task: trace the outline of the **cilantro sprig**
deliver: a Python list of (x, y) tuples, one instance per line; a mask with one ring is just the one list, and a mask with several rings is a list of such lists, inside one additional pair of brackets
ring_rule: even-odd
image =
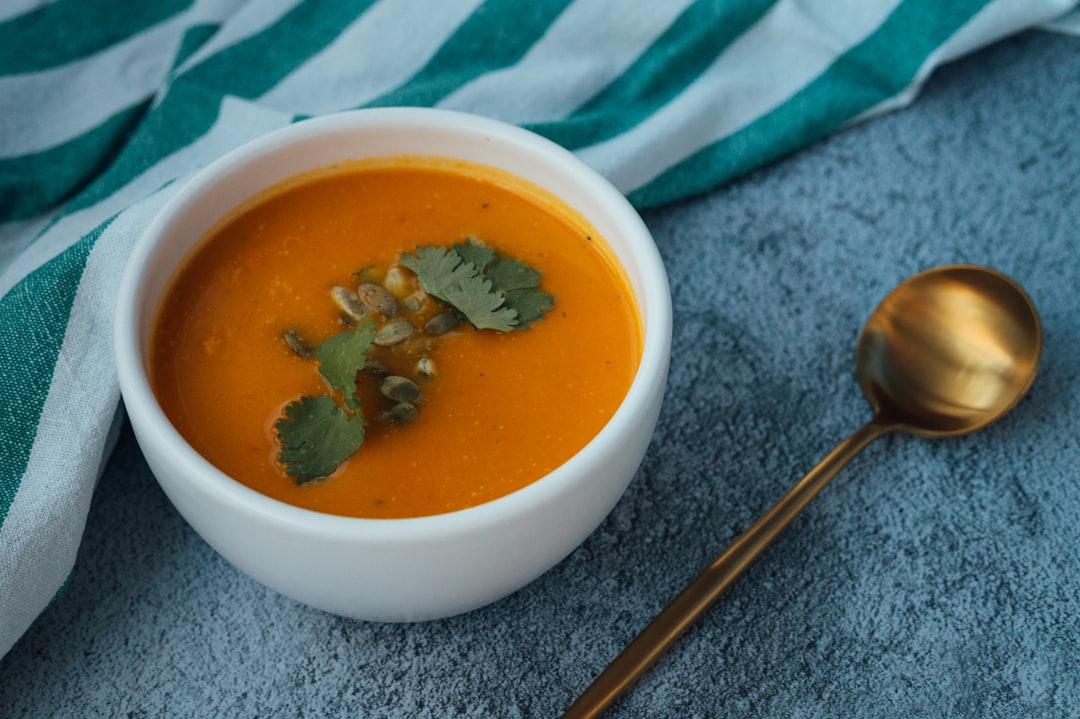
[(361, 400), (357, 395), (356, 375), (366, 367), (366, 356), (375, 339), (375, 323), (363, 321), (352, 331), (333, 335), (318, 346), (315, 353), (320, 373), (331, 388), (342, 393), (342, 407), (329, 395), (304, 396), (288, 404), (274, 426), (281, 447), (278, 459), (299, 485), (329, 476), (363, 444), (366, 434), (366, 421), (360, 410)]
[(278, 459), (299, 485), (328, 476), (359, 449), (365, 438), (366, 430), (363, 415), (358, 412), (350, 414), (343, 410), (330, 395), (304, 396), (286, 406), (282, 417), (276, 422), (275, 427), (282, 446)]
[(416, 273), (423, 290), (441, 302), (454, 308), (460, 315), (477, 329), (490, 329), (505, 332), (517, 329), (527, 329), (554, 307), (554, 297), (539, 289), (541, 273), (517, 260), (506, 256), (485, 245), (470, 239), (449, 248), (429, 246), (416, 248), (416, 254), (404, 254), (399, 263)]
[(368, 321), (358, 324), (353, 332), (345, 332), (329, 337), (316, 348), (316, 357), (319, 363), (319, 370), (329, 386), (341, 392), (346, 406), (355, 410), (360, 407), (360, 400), (356, 395), (356, 375), (366, 367), (367, 353), (373, 345), (376, 334), (376, 326), (374, 322)]

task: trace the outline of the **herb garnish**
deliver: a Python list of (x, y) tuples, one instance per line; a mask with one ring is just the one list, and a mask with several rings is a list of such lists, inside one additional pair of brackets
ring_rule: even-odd
[(341, 392), (346, 409), (339, 406), (330, 395), (304, 396), (285, 406), (283, 415), (274, 425), (281, 447), (278, 459), (297, 483), (301, 484), (328, 476), (361, 446), (365, 438), (365, 419), (360, 410), (361, 401), (356, 395), (356, 376), (366, 366), (366, 354), (372, 346), (375, 334), (375, 323), (363, 322), (352, 331), (333, 335), (318, 346), (315, 351), (320, 373), (330, 387)]
[(368, 352), (373, 345), (376, 333), (375, 322), (367, 321), (359, 323), (354, 331), (341, 333), (328, 338), (316, 348), (316, 357), (319, 363), (319, 370), (329, 386), (341, 392), (346, 406), (352, 409), (358, 409), (361, 401), (355, 395), (357, 389), (356, 376), (366, 365)]
[(360, 412), (349, 414), (337, 405), (331, 396), (327, 395), (304, 396), (285, 407), (283, 416), (275, 424), (282, 447), (278, 459), (286, 468), (287, 473), (294, 478), (297, 484), (302, 484), (328, 476), (361, 446), (365, 437), (365, 420)]
[(472, 240), (468, 240), (449, 249), (430, 246), (416, 248), (416, 255), (405, 254), (400, 263), (416, 273), (422, 286), (427, 293), (456, 310), (477, 329), (492, 329), (505, 332), (515, 329), (526, 329), (552, 309), (555, 298), (539, 289), (541, 273), (517, 260), (502, 255), (491, 248)]
[[(304, 396), (289, 403), (274, 426), (281, 447), (278, 459), (298, 485), (327, 477), (358, 450), (365, 440), (366, 422), (357, 393), (357, 377), (368, 365), (368, 353), (384, 340), (376, 340), (378, 326), (371, 315), (364, 315), (353, 330), (330, 336), (315, 348), (314, 357), (331, 394)], [(415, 279), (424, 293), (479, 330), (510, 331), (528, 329), (554, 307), (555, 298), (540, 289), (541, 272), (472, 239), (449, 247), (417, 247), (414, 254), (404, 254), (398, 263), (415, 273)], [(380, 390), (383, 396), (396, 404), (381, 416), (398, 423), (408, 423), (417, 417), (415, 397), (403, 397), (388, 386), (399, 387), (401, 382), (383, 382)], [(417, 380), (429, 379), (433, 364), (425, 355), (418, 360)], [(286, 345), (300, 356), (311, 356), (311, 352), (299, 352), (294, 329), (285, 332)], [(410, 296), (404, 308), (415, 312), (416, 296)], [(393, 312), (381, 312), (384, 318), (394, 314), (393, 322), (401, 323), (396, 306)], [(406, 378), (391, 377), (414, 386), (418, 385)], [(332, 394), (340, 392), (340, 404)], [(434, 339), (429, 330), (427, 339)]]

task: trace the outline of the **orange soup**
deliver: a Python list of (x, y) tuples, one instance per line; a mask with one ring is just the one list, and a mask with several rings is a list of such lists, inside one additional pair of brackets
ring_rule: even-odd
[[(283, 184), (243, 206), (202, 240), (173, 280), (157, 315), (151, 343), (151, 379), (158, 399), (175, 427), (198, 452), (235, 480), (279, 500), (325, 513), (372, 518), (413, 517), (462, 509), (506, 495), (549, 473), (583, 447), (609, 420), (627, 393), (640, 359), (642, 329), (629, 283), (603, 240), (572, 210), (542, 191), (491, 168), (424, 158), (400, 158), (336, 166)], [(365, 432), (362, 445), (328, 476), (299, 483), (283, 463), (281, 425), (288, 406), (302, 397), (328, 395), (351, 413), (320, 372), (320, 363), (304, 353), (335, 335), (358, 331), (331, 294), (341, 287), (356, 293), (360, 284), (383, 286), (398, 304), (388, 315), (371, 310), (358, 321), (373, 329), (406, 319), (416, 330), (405, 342), (375, 346), (355, 380)], [(524, 330), (475, 329), (468, 321), (428, 332), (423, 325), (446, 310), (402, 263), (421, 247), (447, 248), (467, 240), (539, 270), (541, 289), (555, 299), (549, 311)], [(408, 376), (421, 391), (404, 420), (379, 389), (387, 374)]]

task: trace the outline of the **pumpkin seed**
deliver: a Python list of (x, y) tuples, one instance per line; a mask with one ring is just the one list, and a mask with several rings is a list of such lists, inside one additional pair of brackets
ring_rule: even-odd
[(461, 320), (451, 312), (443, 312), (432, 317), (425, 323), (424, 328), (425, 333), (431, 336), (440, 336), (445, 334), (459, 325)]
[(384, 271), (378, 267), (373, 265), (368, 265), (358, 270), (353, 272), (352, 275), (358, 283), (375, 282), (379, 282), (384, 275)]
[(371, 314), (380, 313), (387, 317), (395, 317), (399, 312), (397, 301), (386, 289), (373, 283), (368, 282), (359, 285), (356, 292), (358, 299)]
[(388, 322), (377, 330), (375, 335), (374, 344), (381, 346), (391, 346), (399, 343), (411, 337), (415, 332), (415, 328), (408, 320), (402, 319), (398, 319)]
[(416, 405), (409, 402), (399, 402), (389, 410), (389, 414), (393, 420), (405, 424), (413, 422), (418, 417), (419, 410)]
[(389, 409), (379, 412), (376, 416), (376, 420), (382, 423), (404, 424), (408, 424), (415, 421), (419, 413), (419, 409), (416, 405), (406, 402), (399, 402)]
[(420, 397), (421, 393), (419, 386), (414, 382), (407, 378), (396, 375), (390, 375), (382, 380), (380, 387), (380, 393), (387, 398), (399, 402), (414, 402)]
[(390, 374), (390, 370), (382, 364), (376, 361), (368, 359), (366, 362), (362, 371), (371, 376), (377, 378), (382, 378), (387, 376)]
[(391, 293), (394, 297), (402, 298), (409, 294), (413, 289), (410, 285), (409, 276), (401, 267), (394, 265), (387, 270), (383, 283), (384, 288)]
[(331, 297), (345, 315), (355, 322), (359, 322), (366, 314), (365, 307), (356, 294), (350, 290), (340, 286), (334, 286), (331, 290)]
[(417, 362), (415, 369), (416, 374), (420, 379), (429, 380), (434, 378), (436, 374), (435, 364), (431, 358), (423, 355)]
[(289, 329), (283, 333), (283, 339), (286, 345), (298, 356), (306, 359), (313, 356), (313, 348), (300, 338), (298, 332), (294, 329)]
[(410, 295), (403, 300), (402, 303), (405, 307), (407, 309), (412, 312), (418, 312), (421, 308), (421, 301), (414, 295)]

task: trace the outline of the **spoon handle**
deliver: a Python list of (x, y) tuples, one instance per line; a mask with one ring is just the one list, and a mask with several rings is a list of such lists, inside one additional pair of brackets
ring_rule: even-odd
[(834, 449), (704, 570), (625, 648), (563, 715), (563, 719), (588, 719), (598, 716), (636, 681), (761, 553), (768, 545), (847, 463), (873, 440), (893, 428), (875, 418), (857, 430)]

